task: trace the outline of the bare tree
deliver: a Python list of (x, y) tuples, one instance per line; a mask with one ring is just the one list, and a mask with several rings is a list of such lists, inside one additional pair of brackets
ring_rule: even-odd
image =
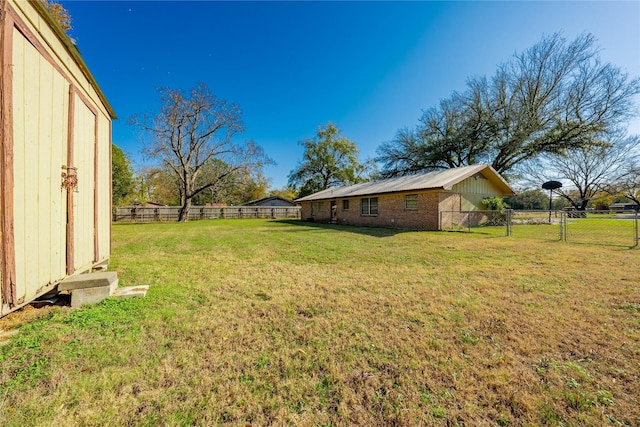
[(600, 61), (594, 36), (583, 35), (568, 43), (560, 34), (553, 34), (500, 66), (492, 78), (482, 76), (469, 79), (466, 91), (453, 96), (436, 107), (425, 111), (416, 131), (409, 133), (400, 133), (396, 140), (382, 145), (378, 152), (380, 161), (384, 162), (386, 175), (412, 173), (418, 170), (460, 166), (480, 162), (488, 163), (500, 173), (507, 173), (542, 154), (552, 155), (579, 148), (586, 148), (595, 141), (610, 139), (624, 130), (629, 118), (637, 113), (633, 100), (640, 91), (640, 78), (631, 78), (617, 67)]
[[(209, 188), (218, 186), (249, 170), (258, 169), (271, 161), (259, 146), (251, 141), (240, 144), (234, 143), (234, 137), (243, 132), (240, 108), (235, 104), (230, 104), (214, 96), (204, 84), (200, 83), (188, 92), (174, 89), (160, 89), (162, 110), (150, 119), (144, 116), (133, 116), (130, 122), (139, 127), (146, 138), (144, 149), (146, 155), (157, 160), (175, 177), (180, 189), (181, 207), (179, 221), (187, 221), (190, 207), (194, 196)], [(220, 159), (228, 167), (219, 169), (218, 173), (212, 174), (205, 180), (198, 179), (203, 169), (213, 159)]]
[[(607, 187), (607, 192), (612, 195), (625, 197), (631, 200), (640, 206), (640, 155), (636, 151), (636, 155), (628, 158), (622, 174), (621, 175), (618, 180)], [(640, 142), (638, 147), (640, 151)]]
[(573, 207), (578, 210), (585, 210), (590, 202), (599, 194), (609, 190), (611, 183), (620, 181), (625, 175), (629, 162), (637, 158), (638, 136), (617, 140), (611, 143), (595, 142), (589, 145), (572, 149), (556, 154), (545, 154), (526, 169), (529, 179), (539, 185), (547, 181), (556, 180), (570, 184), (554, 191), (563, 198), (570, 202)]

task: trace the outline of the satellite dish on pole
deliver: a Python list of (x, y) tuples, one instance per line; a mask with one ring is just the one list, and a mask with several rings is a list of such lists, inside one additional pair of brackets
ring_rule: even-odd
[(544, 183), (543, 182), (542, 187), (543, 189), (552, 190), (554, 190), (562, 187), (562, 183), (558, 181), (548, 181)]
[(546, 182), (542, 184), (542, 188), (548, 190), (549, 190), (549, 223), (551, 223), (552, 200), (552, 191), (558, 189), (562, 187), (562, 183), (558, 181), (554, 181), (552, 180)]

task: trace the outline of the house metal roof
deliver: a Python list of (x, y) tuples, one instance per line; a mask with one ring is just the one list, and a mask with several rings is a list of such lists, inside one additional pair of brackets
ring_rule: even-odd
[(300, 202), (328, 199), (373, 195), (378, 194), (411, 191), (434, 189), (451, 190), (454, 185), (479, 173), (492, 182), (505, 195), (513, 195), (514, 191), (504, 179), (490, 166), (486, 164), (481, 164), (411, 175), (363, 183), (347, 186), (328, 189), (294, 200)]
[(252, 206), (259, 205), (262, 203), (274, 200), (280, 200), (285, 202), (293, 206), (294, 204), (292, 201), (279, 196), (268, 196), (270, 197), (265, 197), (260, 199), (252, 200), (241, 205), (246, 206)]

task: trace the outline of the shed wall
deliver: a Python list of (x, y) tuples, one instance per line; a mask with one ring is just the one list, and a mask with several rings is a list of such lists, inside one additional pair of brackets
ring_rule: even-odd
[[(5, 314), (30, 301), (53, 287), (68, 275), (87, 271), (97, 264), (105, 262), (110, 255), (111, 205), (111, 111), (85, 73), (87, 69), (77, 61), (36, 9), (37, 3), (10, 0), (2, 2), (2, 85), (5, 95), (2, 101), (2, 174), (3, 179), (2, 202), (2, 272), (1, 315)], [(62, 173), (77, 170), (78, 185), (75, 189), (62, 186)]]

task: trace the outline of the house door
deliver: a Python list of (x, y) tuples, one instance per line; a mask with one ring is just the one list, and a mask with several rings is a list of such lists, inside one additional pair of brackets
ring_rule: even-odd
[(337, 221), (337, 202), (335, 201), (331, 201), (330, 208), (331, 206), (331, 221), (332, 223), (336, 223)]

